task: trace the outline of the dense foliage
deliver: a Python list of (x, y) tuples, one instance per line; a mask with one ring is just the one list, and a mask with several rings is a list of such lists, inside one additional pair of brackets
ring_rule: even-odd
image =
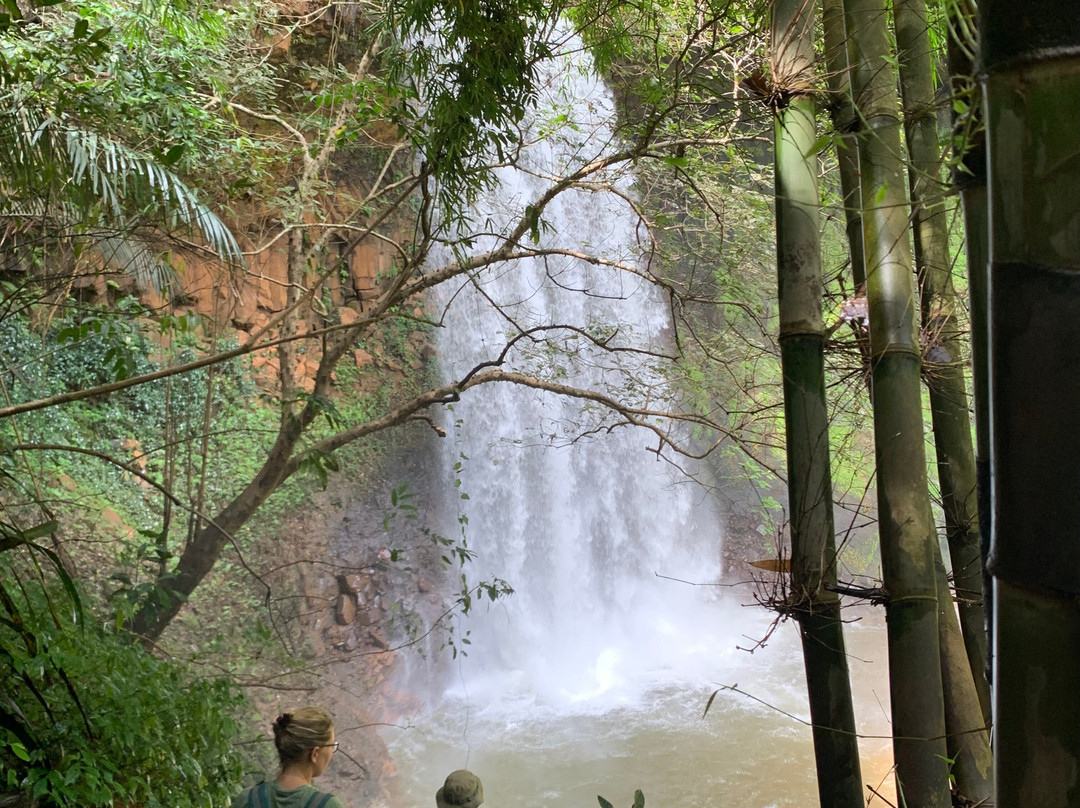
[(4, 771), (4, 790), (22, 792), (39, 805), (74, 806), (112, 806), (118, 803), (151, 806), (220, 806), (229, 804), (240, 776), (240, 760), (235, 743), (239, 734), (242, 696), (227, 679), (203, 679), (180, 664), (159, 659), (130, 643), (114, 626), (83, 610), (79, 595), (54, 554), (34, 543), (31, 534), (6, 523), (1, 527), (7, 544), (16, 544), (0, 553), (0, 663), (0, 683), (6, 696), (0, 711), (0, 764)]
[(40, 9), (40, 15), (5, 14), (0, 21), (0, 89), (4, 102), (0, 115), (0, 135), (6, 147), (0, 156), (4, 177), (3, 213), (14, 217), (8, 229), (45, 231), (83, 237), (75, 244), (99, 248), (109, 262), (126, 266), (146, 279), (154, 276), (156, 261), (147, 241), (156, 235), (198, 233), (227, 260), (239, 259), (239, 247), (226, 226), (176, 172), (210, 159), (227, 175), (229, 158), (236, 160), (227, 129), (192, 98), (191, 77), (198, 74), (213, 82), (236, 24), (222, 15), (183, 7), (156, 15), (149, 9), (90, 3)]

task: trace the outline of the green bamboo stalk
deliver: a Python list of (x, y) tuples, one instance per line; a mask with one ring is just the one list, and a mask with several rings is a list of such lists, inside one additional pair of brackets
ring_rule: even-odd
[(1080, 691), (1075, 682), (1080, 659), (1080, 496), (1080, 432), (1075, 428), (1080, 382), (1077, 348), (1080, 343), (1080, 163), (1076, 159), (1080, 128), (1074, 100), (1080, 96), (1080, 4), (1028, 0), (1019, 14), (1015, 3), (980, 1), (980, 54), (987, 133), (990, 216), (990, 393), (994, 522), (989, 566), (994, 579), (995, 741), (997, 801), (1000, 808), (1080, 804)]
[(890, 597), (887, 608), (891, 706), (898, 787), (907, 806), (946, 808), (950, 803), (946, 757), (944, 708), (938, 637), (937, 600), (933, 546), (935, 538), (927, 483), (921, 400), (921, 353), (916, 332), (916, 295), (907, 221), (908, 202), (901, 149), (895, 71), (889, 59), (890, 50), (884, 0), (844, 0), (853, 98), (864, 127), (859, 142), (870, 331), (881, 554), (885, 587)]
[[(992, 513), (990, 507), (990, 439), (988, 350), (989, 341), (988, 254), (988, 212), (985, 138), (981, 126), (981, 92), (976, 82), (971, 50), (975, 45), (971, 32), (976, 26), (974, 0), (951, 0), (946, 5), (949, 28), (948, 47), (948, 62), (954, 98), (966, 101), (966, 110), (954, 114), (954, 137), (959, 159), (953, 178), (963, 209), (967, 258), (971, 354), (975, 424), (975, 458), (981, 555), (983, 559), (983, 594), (986, 635), (990, 636), (993, 613), (985, 565), (992, 525)], [(989, 684), (992, 666), (988, 647), (984, 676)]]
[(959, 595), (959, 623), (939, 550), (935, 543), (939, 608), (938, 616), (948, 753), (955, 793), (963, 804), (988, 805), (993, 797), (993, 759), (986, 727), (990, 721), (990, 687), (985, 677), (987, 645), (982, 599), (982, 562), (977, 511), (976, 481), (966, 387), (961, 359), (963, 349), (955, 315), (956, 297), (951, 276), (947, 226), (931, 71), (926, 10), (924, 0), (894, 0), (894, 17), (909, 163), (909, 183), (913, 208), (915, 257), (921, 295), (923, 331), (929, 345), (923, 345), (931, 360), (923, 370), (929, 391), (938, 473), (955, 584)]
[(935, 558), (938, 593), (939, 640), (941, 651), (941, 668), (945, 702), (945, 722), (948, 735), (946, 739), (956, 802), (963, 805), (991, 806), (993, 797), (993, 755), (965, 645), (958, 621), (940, 549), (936, 548)]
[(851, 100), (847, 55), (847, 37), (843, 13), (843, 0), (822, 0), (821, 5), (828, 93), (828, 109), (836, 136), (835, 144), (845, 216), (845, 228), (848, 242), (853, 280), (857, 291), (865, 282), (865, 268), (862, 226), (862, 212), (857, 143), (854, 137), (859, 128), (859, 120)]
[(838, 595), (825, 587), (836, 582), (836, 555), (824, 366), (825, 331), (823, 318), (817, 157), (812, 153), (815, 140), (815, 104), (813, 96), (813, 8), (803, 0), (777, 0), (773, 7), (772, 63), (778, 101), (775, 107), (775, 165), (780, 341), (785, 405), (789, 508), (791, 516), (792, 564), (791, 602), (800, 626), (814, 742), (820, 805), (841, 808), (861, 808), (863, 802), (859, 754)]
[(924, 376), (929, 392), (939, 482), (962, 632), (984, 725), (990, 722), (990, 689), (985, 677), (987, 642), (982, 592), (983, 572), (977, 506), (977, 487), (963, 358), (963, 339), (956, 317), (957, 300), (952, 278), (947, 215), (935, 105), (925, 0), (894, 0), (894, 17), (907, 147), (910, 161), (909, 180), (913, 212), (915, 259), (920, 286), (924, 345)]

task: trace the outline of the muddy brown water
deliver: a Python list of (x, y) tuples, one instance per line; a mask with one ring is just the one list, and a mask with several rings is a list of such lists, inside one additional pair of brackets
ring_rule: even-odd
[[(728, 631), (729, 647), (693, 649), (687, 658), (703, 664), (691, 676), (653, 671), (651, 682), (618, 675), (627, 666), (648, 667), (648, 662), (598, 654), (597, 663), (611, 686), (601, 692), (566, 694), (564, 699), (513, 688), (513, 682), (487, 680), (463, 661), (444, 693), (433, 696), (399, 728), (383, 730), (396, 774), (389, 780), (391, 808), (433, 805), (433, 795), (448, 771), (467, 766), (484, 780), (485, 804), (505, 808), (538, 808), (542, 806), (596, 806), (601, 795), (618, 807), (632, 805), (635, 788), (643, 791), (647, 805), (692, 808), (807, 808), (818, 805), (812, 745), (797, 632), (792, 624), (781, 625), (766, 646), (750, 654), (735, 647), (743, 637)], [(878, 616), (869, 615), (846, 631), (861, 740), (863, 781), (890, 800), (894, 798), (891, 770), (884, 626)], [(763, 616), (746, 615), (738, 629), (752, 636), (768, 622)], [(725, 684), (738, 690), (720, 690), (705, 713), (710, 695)], [(868, 790), (869, 805), (887, 805)], [(705, 666), (713, 669), (712, 677), (696, 678)]]

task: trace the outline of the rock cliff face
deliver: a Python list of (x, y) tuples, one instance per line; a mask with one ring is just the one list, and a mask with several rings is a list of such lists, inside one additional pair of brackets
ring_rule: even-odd
[[(284, 239), (279, 238), (271, 247), (262, 247), (280, 234), (271, 229), (259, 234), (261, 243), (244, 234), (252, 229), (247, 223), (256, 218), (254, 212), (249, 218), (229, 222), (248, 256), (246, 267), (225, 271), (219, 263), (188, 255), (173, 254), (168, 261), (175, 271), (175, 284), (166, 297), (161, 290), (139, 286), (130, 275), (86, 271), (75, 276), (72, 291), (87, 303), (106, 304), (111, 295), (136, 295), (153, 313), (198, 314), (218, 338), (233, 336), (240, 343), (246, 342), (253, 332), (265, 327), (285, 306), (287, 286), (287, 250)], [(390, 248), (376, 242), (358, 245), (345, 260), (347, 271), (327, 282), (328, 302), (333, 308), (338, 321), (345, 325), (354, 321), (369, 301), (378, 295), (380, 280), (389, 276), (394, 266)], [(302, 348), (295, 370), (298, 383), (307, 393), (312, 391), (319, 357), (317, 339)], [(252, 354), (252, 365), (263, 382), (272, 383), (278, 372), (276, 353), (272, 348)], [(300, 333), (323, 326), (325, 318), (313, 312), (298, 324)], [(360, 368), (372, 360), (368, 352), (356, 351), (352, 357)]]
[[(317, 785), (336, 794), (347, 808), (388, 806), (395, 770), (379, 731), (380, 726), (407, 724), (420, 705), (416, 696), (401, 688), (401, 672), (408, 667), (409, 656), (418, 652), (417, 637), (424, 634), (445, 607), (441, 593), (444, 574), (434, 547), (420, 532), (387, 531), (384, 525), (389, 488), (405, 485), (420, 492), (436, 484), (424, 428), (402, 435), (396, 451), (378, 468), (366, 468), (358, 474), (332, 476), (326, 490), (312, 493), (305, 509), (295, 514), (270, 546), (263, 562), (269, 568), (281, 567), (289, 571), (268, 581), (281, 596), (301, 598), (299, 625), (288, 632), (298, 639), (299, 668), (316, 673), (302, 678), (306, 690), (252, 690), (250, 694), (259, 712), (259, 727), (268, 733), (273, 718), (286, 708), (305, 703), (324, 705), (333, 713), (341, 749)], [(426, 522), (421, 508), (416, 525)], [(301, 680), (287, 680), (292, 687)]]

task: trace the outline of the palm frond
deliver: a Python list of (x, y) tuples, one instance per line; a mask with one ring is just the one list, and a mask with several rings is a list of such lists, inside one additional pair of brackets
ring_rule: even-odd
[(81, 221), (79, 210), (71, 203), (46, 204), (40, 199), (13, 200), (0, 194), (0, 218), (39, 223), (53, 233), (63, 233), (70, 237), (77, 234), (86, 247), (95, 251), (101, 256), (104, 266), (131, 277), (139, 288), (163, 293), (178, 287), (178, 280), (174, 269), (159, 257), (161, 253), (153, 247), (151, 242), (139, 235), (133, 227), (104, 228)]
[(158, 255), (145, 241), (125, 235), (121, 236), (100, 234), (94, 245), (107, 265), (116, 269), (131, 277), (139, 288), (152, 290), (158, 293), (164, 293), (177, 287), (177, 279), (175, 271), (167, 264), (159, 259)]
[(186, 229), (200, 234), (210, 248), (228, 263), (242, 263), (241, 249), (227, 226), (176, 174), (153, 159), (117, 141), (51, 114), (36, 115), (27, 105), (18, 104), (0, 112), (0, 216), (13, 210), (12, 206), (32, 199), (49, 200), (50, 204), (71, 204), (83, 213), (85, 222), (97, 217), (116, 231), (133, 218), (158, 220), (165, 229)]

